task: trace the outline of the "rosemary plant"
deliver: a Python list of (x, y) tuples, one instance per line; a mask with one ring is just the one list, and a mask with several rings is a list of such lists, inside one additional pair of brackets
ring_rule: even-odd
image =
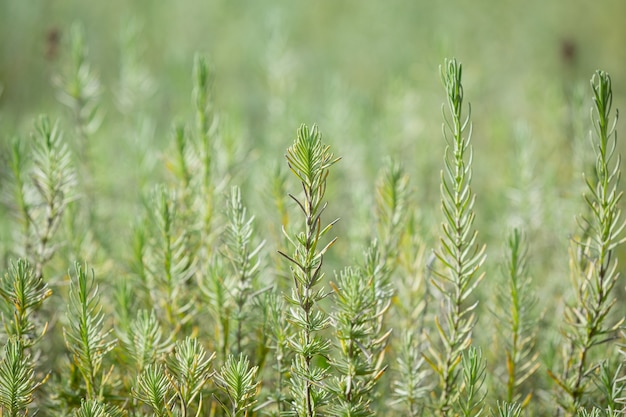
[(19, 142), (13, 142), (10, 164), (14, 182), (14, 199), (13, 206), (21, 224), (20, 237), (20, 245), (16, 245), (20, 255), (27, 258), (33, 266), (36, 277), (42, 278), (44, 266), (52, 259), (58, 248), (53, 240), (68, 205), (75, 198), (76, 177), (67, 145), (64, 143), (58, 123), (52, 124), (47, 116), (41, 116), (35, 124), (35, 132), (29, 154)]
[(463, 382), (458, 400), (458, 407), (460, 414), (465, 417), (476, 416), (481, 415), (484, 408), (484, 401), (487, 395), (483, 387), (486, 374), (486, 365), (481, 350), (471, 346), (468, 350), (464, 352), (461, 363), (463, 370)]
[(244, 329), (246, 322), (250, 323), (252, 301), (257, 285), (255, 281), (259, 271), (260, 261), (259, 254), (264, 245), (264, 241), (256, 245), (253, 241), (254, 237), (254, 216), (248, 216), (246, 208), (242, 201), (241, 192), (238, 187), (232, 187), (227, 206), (227, 213), (228, 223), (224, 232), (224, 256), (230, 260), (234, 283), (232, 296), (234, 304), (233, 318), (236, 322), (235, 339), (236, 354), (242, 353), (246, 334), (251, 332)]
[(534, 391), (528, 387), (529, 383), (523, 385), (536, 371), (539, 367), (538, 354), (535, 350), (536, 334), (536, 326), (537, 322), (532, 313), (537, 301), (532, 291), (532, 283), (527, 271), (527, 254), (528, 246), (524, 236), (519, 229), (514, 229), (509, 236), (505, 263), (503, 268), (506, 278), (505, 283), (498, 287), (495, 313), (503, 341), (505, 352), (506, 373), (502, 381), (497, 382), (506, 388), (505, 402), (510, 404), (521, 401), (522, 406), (528, 405)]
[(154, 191), (152, 200), (153, 204), (152, 222), (153, 232), (145, 250), (144, 266), (148, 280), (148, 286), (154, 307), (160, 313), (170, 329), (175, 333), (192, 318), (190, 308), (192, 307), (191, 300), (186, 299), (185, 285), (189, 282), (195, 271), (194, 259), (189, 256), (187, 244), (187, 233), (181, 225), (178, 216), (178, 206), (176, 196), (161, 186)]
[[(203, 404), (203, 389), (214, 373), (211, 369), (215, 354), (209, 354), (197, 339), (188, 337), (176, 343), (174, 347), (174, 354), (169, 356), (166, 361), (166, 366), (165, 375), (171, 386), (177, 400), (180, 414), (184, 416), (189, 415), (195, 410), (197, 416), (201, 415)], [(151, 388), (150, 392), (155, 391)], [(169, 400), (164, 403), (168, 404)]]
[(46, 332), (47, 323), (41, 326), (34, 314), (38, 308), (52, 293), (47, 284), (43, 282), (42, 277), (37, 275), (28, 262), (22, 259), (10, 264), (9, 272), (0, 278), (0, 295), (6, 303), (1, 310), (5, 312), (3, 316), (4, 328), (9, 339), (13, 338), (20, 342), (21, 346), (30, 347)]
[(74, 417), (115, 417), (107, 409), (106, 405), (99, 401), (95, 400), (82, 400), (79, 408), (73, 413)]
[(402, 411), (408, 416), (415, 417), (423, 415), (425, 407), (426, 399), (432, 387), (427, 384), (429, 373), (427, 369), (424, 369), (425, 360), (422, 356), (421, 350), (413, 331), (405, 331), (400, 343), (400, 350), (397, 357), (396, 371), (398, 375), (393, 382), (393, 399), (390, 404), (395, 407), (400, 406)]
[(5, 346), (2, 359), (0, 362), (0, 410), (11, 417), (28, 416), (28, 406), (32, 402), (34, 391), (40, 386), (43, 381), (39, 382), (35, 381), (34, 365), (29, 354), (26, 352), (24, 343), (19, 338), (11, 337)]
[(223, 408), (228, 417), (238, 417), (248, 415), (248, 410), (255, 404), (256, 391), (258, 384), (256, 381), (256, 376), (258, 369), (256, 366), (250, 367), (248, 359), (242, 353), (236, 360), (233, 355), (229, 356), (219, 373), (215, 375), (216, 384), (227, 394), (230, 404), (225, 404), (216, 397), (215, 398)]
[(271, 390), (264, 403), (259, 405), (264, 407), (264, 411), (276, 416), (278, 416), (285, 412), (290, 400), (287, 394), (287, 376), (290, 370), (289, 365), (292, 361), (293, 352), (289, 348), (289, 339), (292, 334), (292, 329), (287, 319), (288, 314), (284, 297), (275, 288), (263, 295), (263, 304), (267, 310), (265, 313), (267, 330), (269, 334), (268, 339), (269, 343), (269, 347), (273, 353), (273, 357), (274, 385)]
[(299, 129), (294, 143), (287, 151), (286, 157), (291, 170), (301, 183), (305, 195), (300, 199), (290, 194), (302, 212), (304, 219), (304, 230), (292, 237), (287, 235), (294, 249), (292, 256), (280, 252), (291, 264), (291, 269), (294, 285), (288, 301), (292, 306), (289, 311), (289, 319), (297, 332), (290, 342), (290, 347), (295, 354), (290, 381), (293, 400), (293, 411), (300, 417), (314, 417), (325, 403), (327, 396), (323, 385), (328, 372), (324, 366), (317, 365), (317, 361), (326, 354), (330, 343), (321, 337), (320, 332), (329, 326), (329, 319), (319, 307), (319, 303), (327, 294), (323, 288), (319, 288), (324, 275), (322, 268), (324, 255), (336, 240), (332, 240), (321, 249), (321, 240), (338, 220), (336, 220), (323, 227), (321, 217), (326, 207), (323, 201), (326, 189), (326, 182), (330, 167), (339, 160), (330, 153), (328, 145), (323, 144), (321, 135), (316, 126), (310, 129), (303, 124)]
[(459, 366), (464, 351), (470, 347), (472, 330), (476, 321), (474, 314), (477, 302), (467, 304), (469, 297), (484, 276), (478, 272), (485, 259), (485, 248), (476, 245), (477, 232), (472, 228), (475, 216), (473, 209), (475, 197), (470, 188), (472, 174), (471, 125), (469, 116), (463, 117), (463, 105), (462, 66), (454, 59), (446, 62), (440, 71), (447, 95), (448, 115), (442, 107), (444, 118), (443, 130), (447, 145), (444, 158), (445, 168), (441, 175), (442, 208), (445, 220), (442, 227), (441, 247), (435, 253), (443, 268), (434, 270), (436, 278), (433, 283), (443, 296), (441, 316), (436, 318), (436, 326), (442, 349), (432, 346), (425, 358), (439, 376), (439, 398), (435, 406), (438, 414), (445, 417), (452, 414), (452, 408), (457, 399), (460, 389)]
[(617, 137), (615, 129), (616, 117), (611, 123), (612, 89), (610, 76), (602, 71), (597, 71), (591, 80), (593, 95), (592, 121), (594, 126), (593, 148), (596, 156), (595, 175), (586, 179), (587, 191), (584, 197), (589, 209), (589, 215), (579, 218), (579, 226), (589, 238), (576, 242), (580, 249), (576, 253), (579, 258), (572, 262), (577, 279), (577, 303), (568, 307), (564, 316), (568, 327), (566, 333), (570, 346), (564, 359), (564, 368), (561, 375), (550, 374), (560, 388), (557, 397), (559, 404), (568, 415), (574, 415), (580, 407), (586, 405), (591, 375), (598, 365), (590, 355), (593, 347), (605, 344), (614, 340), (620, 327), (624, 320), (624, 316), (613, 318), (611, 311), (616, 302), (613, 290), (620, 276), (617, 267), (616, 249), (623, 241), (622, 233), (626, 225), (618, 205), (622, 195), (618, 188), (620, 173), (621, 158), (615, 155)]
[[(337, 277), (337, 283), (331, 285), (335, 291), (337, 310), (332, 319), (339, 344), (337, 353), (331, 363), (338, 372), (339, 376), (333, 379), (328, 385), (328, 390), (334, 396), (327, 413), (334, 416), (371, 416), (375, 414), (370, 405), (374, 397), (373, 390), (377, 381), (382, 375), (386, 368), (383, 363), (385, 346), (390, 332), (383, 333), (381, 324), (383, 315), (389, 306), (389, 296), (381, 291), (378, 280), (381, 278), (375, 274), (371, 275), (364, 271), (346, 267)], [(386, 305), (380, 302), (383, 297), (387, 300)]]
[(70, 284), (69, 301), (67, 314), (68, 326), (64, 328), (64, 334), (67, 347), (71, 354), (73, 364), (82, 376), (83, 380), (86, 398), (91, 400), (102, 399), (106, 385), (112, 383), (109, 379), (111, 372), (101, 370), (104, 357), (116, 346), (117, 340), (109, 338), (112, 330), (104, 330), (104, 314), (99, 304), (98, 288), (93, 275), (89, 277), (87, 271), (80, 264), (75, 263), (75, 274)]
[(206, 241), (206, 236), (210, 231), (210, 226), (213, 213), (213, 198), (216, 182), (213, 177), (214, 163), (213, 158), (215, 153), (218, 130), (218, 119), (213, 107), (212, 96), (212, 74), (205, 58), (197, 54), (194, 59), (194, 89), (193, 94), (196, 113), (196, 132), (199, 146), (200, 166), (200, 190), (202, 197), (202, 235)]
[(164, 367), (161, 363), (154, 363), (147, 366), (139, 376), (132, 392), (133, 397), (149, 407), (155, 416), (160, 417), (169, 417), (173, 416), (173, 400), (173, 390), (167, 377), (165, 372)]
[(600, 363), (597, 374), (593, 375), (594, 382), (601, 396), (602, 402), (605, 406), (605, 408), (611, 415), (626, 411), (622, 405), (626, 391), (625, 377), (622, 371), (623, 367), (621, 363), (615, 367), (610, 365), (610, 361), (606, 360)]
[(124, 349), (131, 358), (138, 373), (140, 373), (147, 367), (163, 357), (171, 348), (171, 338), (164, 338), (162, 330), (157, 318), (155, 311), (139, 310), (136, 317), (130, 324), (128, 331), (118, 331), (118, 337)]
[[(89, 138), (99, 127), (104, 116), (100, 110), (100, 98), (103, 92), (100, 80), (93, 70), (87, 58), (88, 51), (85, 45), (84, 28), (77, 23), (72, 26), (70, 33), (70, 46), (71, 60), (65, 74), (54, 79), (58, 89), (58, 97), (59, 101), (69, 107), (73, 115), (78, 138), (78, 156), (84, 168), (88, 167), (90, 158), (88, 145)], [(91, 174), (90, 170), (84, 169), (82, 174)]]
[(383, 258), (388, 269), (393, 270), (395, 266), (394, 254), (400, 253), (398, 249), (403, 233), (403, 227), (407, 218), (408, 192), (408, 176), (401, 164), (388, 159), (382, 171), (379, 176), (376, 186), (376, 208), (378, 231), (378, 235), (380, 240), (383, 253)]

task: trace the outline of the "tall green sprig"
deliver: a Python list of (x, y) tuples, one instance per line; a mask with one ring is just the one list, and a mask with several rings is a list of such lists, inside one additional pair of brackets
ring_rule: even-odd
[(329, 168), (340, 159), (333, 156), (328, 145), (323, 144), (321, 134), (315, 125), (311, 130), (303, 124), (299, 129), (294, 143), (287, 151), (286, 159), (291, 170), (301, 183), (304, 195), (300, 198), (290, 195), (300, 209), (304, 218), (304, 229), (293, 236), (287, 236), (294, 249), (292, 256), (280, 252), (290, 262), (294, 286), (288, 300), (292, 307), (288, 318), (297, 330), (289, 345), (296, 355), (292, 367), (291, 387), (294, 411), (300, 417), (314, 417), (325, 400), (325, 392), (321, 385), (328, 371), (324, 368), (315, 364), (315, 359), (325, 354), (329, 346), (328, 341), (320, 337), (319, 333), (329, 325), (329, 319), (317, 305), (327, 294), (323, 288), (319, 288), (324, 275), (322, 268), (324, 255), (337, 238), (331, 240), (325, 247), (319, 248), (321, 241), (337, 220), (323, 227), (321, 217), (326, 207), (324, 199)]
[(254, 240), (254, 216), (249, 216), (241, 198), (241, 190), (236, 186), (231, 189), (227, 206), (227, 215), (228, 221), (224, 234), (224, 254), (231, 262), (234, 283), (233, 288), (234, 313), (233, 317), (236, 322), (235, 336), (236, 354), (242, 353), (245, 340), (244, 323), (250, 319), (251, 298), (255, 289), (255, 280), (259, 272), (260, 260), (259, 254), (264, 245), (264, 241), (257, 244)]
[(105, 355), (115, 347), (117, 341), (110, 338), (111, 329), (105, 330), (104, 322), (105, 316), (99, 304), (98, 289), (93, 274), (90, 278), (87, 272), (80, 264), (76, 262), (74, 275), (70, 282), (69, 300), (67, 314), (68, 326), (64, 328), (64, 333), (66, 345), (72, 356), (73, 363), (83, 377), (86, 394), (86, 398), (92, 400), (101, 399), (110, 373), (104, 373), (101, 368)]
[(28, 412), (27, 408), (33, 399), (33, 393), (46, 379), (36, 382), (34, 368), (37, 363), (30, 358), (33, 345), (40, 340), (47, 328), (47, 322), (40, 327), (33, 313), (52, 293), (41, 277), (36, 275), (33, 269), (27, 261), (20, 259), (16, 262), (11, 262), (9, 272), (0, 279), (0, 295), (6, 303), (1, 310), (8, 312), (7, 317), (3, 316), (4, 325), (8, 339), (4, 348), (4, 354), (0, 366), (0, 405), (6, 413), (13, 417), (20, 415), (26, 416)]
[(503, 384), (506, 388), (505, 402), (510, 403), (522, 401), (526, 405), (532, 396), (532, 391), (526, 387), (522, 387), (523, 383), (536, 372), (539, 366), (538, 360), (538, 353), (534, 350), (536, 339), (536, 319), (532, 313), (537, 301), (531, 289), (532, 283), (527, 271), (527, 257), (528, 245), (520, 229), (514, 229), (508, 238), (505, 264), (503, 266), (506, 282), (498, 287), (495, 313), (504, 343), (506, 366), (506, 376)]
[(424, 368), (425, 361), (422, 355), (418, 341), (416, 339), (416, 333), (412, 331), (405, 331), (402, 337), (397, 358), (396, 370), (397, 375), (392, 384), (393, 389), (392, 393), (393, 399), (389, 404), (401, 409), (404, 415), (415, 417), (423, 415), (426, 398), (432, 387), (427, 385), (429, 370)]
[(167, 190), (163, 185), (156, 188), (152, 196), (153, 210), (151, 214), (152, 226), (152, 233), (147, 243), (144, 254), (144, 262), (148, 286), (155, 310), (162, 315), (167, 324), (176, 334), (193, 316), (189, 310), (192, 306), (185, 290), (187, 284), (195, 272), (194, 259), (190, 256), (188, 248), (188, 233), (180, 223), (178, 208), (179, 204), (174, 193)]
[(78, 154), (85, 167), (89, 165), (88, 144), (89, 137), (99, 128), (102, 121), (102, 114), (100, 110), (100, 98), (103, 92), (99, 78), (93, 70), (88, 60), (88, 52), (85, 43), (84, 28), (76, 22), (70, 29), (70, 46), (71, 60), (64, 75), (55, 79), (58, 89), (58, 97), (59, 101), (69, 107), (73, 115), (78, 137)]
[(286, 308), (285, 300), (275, 287), (263, 295), (263, 305), (265, 309), (266, 325), (269, 334), (268, 339), (269, 348), (273, 351), (275, 378), (273, 389), (266, 399), (264, 405), (274, 404), (276, 408), (270, 411), (270, 415), (280, 415), (284, 412), (289, 400), (286, 393), (287, 385), (287, 378), (286, 376), (289, 372), (289, 365), (293, 353), (289, 348), (289, 341), (292, 331), (290, 324), (287, 319), (289, 314)]
[(399, 256), (398, 246), (403, 235), (403, 225), (405, 224), (407, 216), (408, 194), (408, 176), (401, 164), (388, 159), (383, 169), (379, 175), (376, 186), (376, 210), (378, 230), (378, 235), (382, 252), (382, 257), (387, 269), (391, 271), (395, 268), (397, 259), (393, 258)]
[(194, 58), (193, 74), (194, 82), (193, 96), (196, 115), (196, 133), (198, 140), (200, 160), (200, 170), (201, 174), (200, 189), (203, 197), (202, 212), (202, 229), (203, 241), (210, 231), (210, 227), (213, 214), (213, 200), (215, 189), (215, 179), (213, 175), (215, 163), (214, 159), (218, 129), (218, 118), (213, 105), (213, 75), (210, 69), (206, 58), (197, 54)]
[(173, 388), (170, 384), (165, 372), (165, 367), (160, 363), (155, 363), (147, 366), (139, 376), (135, 385), (132, 390), (132, 394), (135, 399), (150, 407), (156, 417), (173, 416)]
[(442, 105), (442, 111), (444, 119), (443, 132), (447, 144), (444, 160), (444, 169), (441, 176), (442, 209), (444, 217), (442, 228), (441, 246), (435, 253), (442, 267), (434, 271), (436, 278), (432, 283), (443, 295), (441, 316), (435, 318), (442, 349), (431, 346), (430, 352), (425, 358), (439, 376), (439, 398), (436, 405), (437, 414), (448, 417), (459, 390), (459, 365), (463, 352), (470, 346), (472, 330), (476, 321), (474, 314), (477, 302), (468, 304), (470, 295), (484, 276), (478, 272), (485, 259), (485, 248), (476, 244), (477, 232), (472, 228), (475, 216), (473, 209), (475, 197), (470, 188), (472, 173), (471, 167), (472, 159), (470, 114), (463, 116), (463, 104), (462, 65), (453, 59), (445, 62), (440, 71), (447, 95), (448, 113)]
[(584, 198), (589, 209), (589, 214), (579, 217), (579, 228), (587, 233), (588, 239), (576, 242), (579, 248), (574, 265), (577, 282), (577, 301), (566, 309), (565, 318), (568, 328), (565, 333), (572, 346), (564, 359), (565, 365), (561, 376), (551, 375), (561, 389), (557, 396), (559, 403), (569, 415), (574, 415), (584, 403), (592, 371), (598, 365), (590, 357), (591, 348), (614, 340), (625, 317), (613, 318), (610, 314), (616, 300), (612, 292), (620, 276), (617, 270), (618, 262), (615, 249), (624, 241), (623, 232), (626, 223), (622, 218), (618, 204), (622, 197), (619, 188), (621, 157), (615, 154), (617, 143), (616, 123), (618, 112), (611, 122), (612, 91), (611, 78), (605, 71), (597, 71), (592, 78), (593, 104), (591, 115), (593, 126), (593, 148), (596, 158), (594, 177), (585, 177), (587, 188)]
[(68, 205), (75, 197), (76, 176), (67, 145), (64, 143), (58, 123), (51, 123), (47, 116), (40, 116), (37, 120), (29, 154), (17, 140), (13, 145), (9, 164), (13, 175), (15, 189), (13, 206), (14, 204), (21, 227), (21, 237), (23, 245), (20, 250), (22, 256), (26, 257), (33, 266), (36, 277), (41, 277), (46, 263), (51, 260), (58, 249), (53, 240)]

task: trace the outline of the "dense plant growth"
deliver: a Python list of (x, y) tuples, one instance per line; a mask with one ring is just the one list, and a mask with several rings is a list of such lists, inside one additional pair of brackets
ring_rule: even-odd
[[(192, 123), (174, 122), (158, 181), (148, 179), (128, 231), (108, 230), (97, 182), (101, 174), (94, 143), (105, 116), (101, 110), (102, 86), (86, 52), (83, 30), (76, 26), (71, 33), (71, 56), (55, 83), (60, 100), (71, 112), (59, 123), (44, 115), (36, 119), (31, 138), (17, 138), (3, 150), (3, 226), (13, 232), (4, 247), (0, 288), (2, 320), (0, 367), (0, 409), (8, 415), (143, 416), (360, 416), (383, 415), (436, 416), (619, 416), (626, 411), (626, 381), (623, 290), (618, 251), (626, 224), (621, 215), (621, 160), (618, 150), (611, 77), (599, 70), (591, 78), (593, 164), (582, 163), (584, 192), (569, 196), (583, 208), (572, 231), (569, 258), (555, 246), (549, 256), (561, 260), (563, 269), (533, 268), (534, 256), (545, 261), (534, 245), (544, 245), (530, 208), (518, 207), (516, 226), (501, 234), (503, 257), (485, 246), (476, 217), (482, 216), (473, 168), (482, 155), (472, 146), (472, 118), (463, 87), (463, 66), (453, 58), (440, 67), (444, 153), (440, 156), (440, 228), (430, 225), (406, 169), (390, 157), (358, 208), (347, 203), (344, 194), (360, 199), (358, 187), (332, 180), (344, 161), (335, 155), (336, 133), (301, 124), (292, 143), (284, 142), (286, 162), (257, 176), (252, 189), (241, 179), (254, 155), (223, 129), (214, 100), (214, 74), (205, 58), (198, 55), (193, 62)], [(562, 299), (545, 299), (547, 277), (532, 272), (560, 274), (558, 283), (571, 278), (572, 286)], [(521, 199), (532, 199), (535, 179), (522, 169), (515, 186)], [(127, 95), (119, 103), (129, 115), (142, 106)], [(524, 164), (531, 145), (521, 144), (520, 163)], [(150, 94), (149, 86), (135, 85), (137, 95)]]

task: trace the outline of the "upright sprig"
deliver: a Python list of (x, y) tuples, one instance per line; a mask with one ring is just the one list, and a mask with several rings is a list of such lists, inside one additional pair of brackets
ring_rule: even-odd
[(389, 159), (386, 163), (378, 178), (376, 186), (376, 213), (378, 222), (378, 235), (381, 243), (382, 255), (383, 261), (391, 271), (395, 266), (395, 261), (394, 256), (397, 257), (399, 244), (403, 234), (403, 226), (407, 217), (408, 191), (408, 176), (401, 164)]
[(178, 204), (175, 194), (167, 190), (163, 185), (156, 188), (152, 196), (153, 210), (151, 214), (152, 226), (152, 233), (147, 243), (144, 254), (144, 263), (148, 286), (155, 310), (162, 315), (166, 323), (174, 332), (178, 332), (184, 324), (193, 317), (192, 313), (190, 300), (185, 298), (189, 294), (185, 292), (186, 286), (195, 272), (195, 264), (188, 250), (188, 233), (180, 223), (178, 211)]
[(626, 392), (626, 378), (622, 371), (623, 367), (621, 363), (615, 367), (611, 366), (611, 362), (607, 360), (600, 363), (597, 373), (593, 376), (594, 382), (600, 393), (602, 401), (597, 403), (603, 404), (608, 411), (612, 414), (624, 413), (626, 410), (623, 404), (624, 400), (623, 396)]
[(216, 384), (221, 390), (225, 392), (229, 400), (229, 404), (225, 404), (216, 396), (215, 398), (220, 404), (228, 417), (235, 417), (246, 416), (249, 409), (255, 404), (257, 387), (259, 383), (256, 379), (258, 368), (257, 366), (250, 366), (248, 358), (241, 354), (236, 358), (231, 354), (220, 371), (215, 377)]
[(150, 407), (156, 417), (173, 417), (173, 388), (170, 384), (165, 372), (165, 367), (160, 363), (155, 363), (147, 366), (139, 376), (135, 385), (132, 390), (133, 397)]
[(459, 395), (457, 406), (461, 416), (466, 417), (479, 417), (484, 409), (484, 401), (487, 394), (483, 387), (486, 374), (486, 364), (480, 349), (470, 346), (470, 348), (463, 353), (461, 364), (463, 369), (463, 383)]
[(224, 253), (231, 263), (234, 283), (233, 288), (234, 313), (232, 317), (236, 320), (235, 341), (237, 354), (241, 353), (245, 342), (244, 325), (250, 317), (252, 303), (251, 298), (255, 289), (255, 280), (259, 272), (260, 260), (260, 252), (264, 245), (264, 241), (257, 244), (254, 240), (254, 216), (249, 216), (242, 200), (239, 187), (232, 187), (227, 206), (227, 215), (228, 221), (224, 234)]
[(214, 108), (213, 99), (213, 75), (205, 57), (197, 54), (194, 58), (193, 74), (194, 84), (193, 95), (196, 117), (196, 132), (199, 147), (201, 180), (200, 185), (204, 201), (202, 217), (202, 231), (204, 235), (210, 232), (210, 225), (213, 213), (213, 199), (215, 188), (215, 180), (213, 173), (215, 163), (214, 159), (218, 129), (218, 118)]
[(211, 369), (212, 363), (215, 358), (215, 353), (209, 354), (197, 339), (188, 337), (181, 341), (177, 342), (174, 348), (175, 353), (169, 357), (166, 362), (166, 369), (165, 374), (178, 400), (181, 416), (190, 416), (192, 411), (195, 411), (197, 416), (201, 415), (203, 404), (203, 399), (202, 390), (214, 373)]
[(393, 389), (392, 393), (393, 399), (390, 403), (392, 406), (400, 408), (407, 416), (415, 417), (422, 416), (426, 398), (432, 387), (427, 385), (429, 372), (424, 366), (425, 361), (420, 350), (418, 342), (415, 337), (415, 333), (411, 331), (405, 331), (401, 339), (397, 361), (396, 370), (398, 375), (394, 380), (392, 385)]
[(288, 397), (286, 393), (287, 386), (286, 377), (289, 371), (289, 365), (293, 353), (289, 348), (289, 340), (292, 333), (291, 327), (287, 319), (289, 313), (287, 311), (285, 301), (281, 294), (275, 288), (263, 294), (262, 304), (265, 309), (266, 324), (266, 328), (268, 332), (268, 340), (269, 348), (273, 351), (275, 378), (273, 389), (266, 399), (264, 405), (274, 404), (275, 409), (270, 411), (271, 415), (281, 415), (288, 404)]
[(478, 272), (485, 259), (485, 248), (476, 244), (477, 232), (472, 228), (475, 216), (473, 209), (475, 197), (470, 188), (472, 173), (471, 167), (472, 159), (470, 114), (463, 116), (463, 105), (462, 66), (454, 59), (446, 62), (440, 71), (447, 95), (448, 112), (442, 105), (443, 121), (443, 134), (447, 144), (441, 178), (442, 209), (444, 216), (440, 248), (434, 252), (442, 267), (434, 270), (436, 278), (432, 283), (443, 295), (441, 316), (435, 318), (442, 349), (431, 346), (430, 352), (425, 358), (439, 376), (439, 398), (436, 405), (437, 414), (448, 417), (459, 390), (459, 365), (463, 352), (470, 346), (472, 330), (475, 324), (474, 310), (478, 302), (468, 304), (468, 298), (484, 276)]
[(118, 331), (119, 338), (124, 349), (131, 357), (138, 372), (142, 372), (146, 367), (154, 363), (168, 351), (171, 347), (171, 342), (170, 338), (164, 338), (162, 330), (155, 311), (139, 310), (134, 320), (130, 323), (129, 327), (126, 331), (122, 330)]
[(324, 255), (337, 238), (332, 240), (320, 250), (321, 239), (327, 234), (337, 220), (323, 227), (321, 217), (326, 207), (324, 199), (329, 168), (340, 159), (333, 156), (328, 145), (323, 144), (321, 134), (315, 125), (311, 130), (303, 124), (298, 130), (295, 142), (287, 151), (286, 159), (291, 170), (301, 183), (304, 194), (301, 198), (290, 195), (300, 209), (304, 218), (304, 229), (293, 236), (286, 235), (293, 246), (294, 250), (292, 255), (280, 252), (290, 262), (294, 286), (288, 300), (292, 307), (288, 318), (297, 330), (297, 334), (292, 338), (290, 345), (295, 354), (295, 358), (292, 367), (291, 387), (294, 411), (298, 416), (314, 417), (325, 400), (325, 392), (321, 386), (328, 370), (315, 364), (314, 359), (327, 351), (329, 343), (318, 334), (330, 324), (328, 318), (317, 305), (326, 295), (325, 289), (319, 287), (324, 276), (322, 269)]
[(32, 316), (35, 309), (40, 306), (43, 301), (49, 297), (52, 293), (41, 277), (36, 275), (33, 269), (27, 261), (20, 259), (16, 262), (11, 262), (9, 272), (0, 278), (0, 295), (11, 310), (9, 318), (3, 317), (4, 325), (7, 335), (21, 342), (21, 346), (30, 347), (45, 332), (47, 324), (38, 330)]
[(521, 401), (523, 405), (527, 404), (532, 395), (532, 391), (524, 388), (522, 384), (535, 373), (539, 366), (538, 355), (534, 348), (536, 340), (536, 319), (533, 314), (533, 309), (537, 301), (531, 289), (532, 282), (527, 271), (527, 255), (528, 247), (523, 234), (519, 229), (514, 229), (510, 234), (507, 244), (506, 260), (503, 269), (507, 281), (498, 287), (495, 313), (504, 342), (506, 366), (506, 376), (503, 384), (506, 388), (505, 402), (510, 403)]
[(75, 263), (75, 273), (70, 282), (69, 302), (67, 314), (68, 326), (64, 328), (64, 334), (67, 347), (71, 354), (74, 365), (83, 377), (86, 394), (86, 398), (92, 400), (101, 399), (106, 385), (109, 381), (110, 372), (103, 372), (101, 368), (105, 355), (114, 348), (117, 340), (110, 338), (111, 329), (105, 331), (104, 324), (105, 317), (99, 304), (98, 289), (93, 274), (90, 278), (87, 272), (80, 264)]
[(203, 401), (203, 389), (213, 374), (211, 366), (216, 354), (209, 354), (197, 339), (188, 337), (177, 342), (174, 347), (174, 352), (166, 359), (165, 363), (159, 362), (149, 364), (138, 377), (136, 385), (132, 389), (132, 396), (151, 408), (155, 416), (160, 417), (189, 416), (193, 415), (198, 416), (202, 415)]
[(88, 53), (85, 44), (84, 28), (77, 23), (72, 26), (70, 33), (70, 46), (71, 60), (65, 74), (56, 78), (55, 82), (59, 90), (58, 95), (59, 101), (69, 107), (73, 114), (78, 137), (78, 151), (80, 159), (84, 166), (88, 166), (89, 157), (88, 152), (88, 139), (99, 127), (102, 121), (102, 114), (100, 110), (100, 100), (103, 90), (98, 76), (93, 70), (87, 58)]
[(29, 412), (27, 408), (32, 401), (34, 391), (43, 383), (35, 381), (34, 365), (29, 355), (25, 350), (25, 346), (21, 340), (12, 336), (4, 347), (3, 357), (0, 363), (0, 409), (10, 417), (27, 416)]
[(9, 164), (13, 175), (15, 189), (14, 204), (21, 227), (21, 255), (27, 258), (33, 266), (36, 277), (41, 277), (46, 263), (51, 260), (57, 249), (53, 240), (68, 205), (75, 197), (76, 176), (67, 145), (64, 143), (58, 123), (51, 123), (47, 116), (40, 116), (36, 122), (29, 155), (27, 150), (16, 141), (13, 145)]
[[(333, 416), (374, 416), (371, 403), (375, 396), (373, 390), (377, 381), (385, 371), (384, 352), (390, 332), (383, 333), (381, 324), (382, 318), (389, 305), (389, 293), (382, 293), (377, 282), (380, 278), (377, 274), (369, 274), (367, 269), (346, 268), (338, 274), (336, 284), (331, 284), (336, 296), (336, 310), (332, 317), (338, 341), (338, 351), (330, 362), (339, 374), (328, 384), (329, 390), (333, 395), (332, 403), (328, 408), (328, 413)], [(388, 300), (385, 305), (380, 302), (384, 296)]]
[(596, 159), (594, 176), (585, 178), (588, 191), (584, 195), (590, 214), (579, 217), (579, 228), (586, 232), (587, 239), (576, 242), (580, 250), (576, 251), (578, 258), (572, 263), (577, 280), (577, 299), (575, 304), (568, 306), (564, 315), (568, 327), (566, 335), (572, 345), (564, 360), (564, 369), (561, 376), (551, 375), (561, 389), (557, 396), (559, 403), (569, 415), (574, 415), (584, 403), (592, 372), (598, 364), (589, 357), (592, 347), (613, 341), (625, 317), (613, 318), (610, 314), (616, 300), (612, 292), (620, 276), (617, 270), (618, 260), (616, 254), (617, 247), (624, 241), (623, 232), (626, 223), (622, 218), (618, 204), (622, 196), (619, 188), (621, 157), (615, 154), (617, 143), (615, 127), (617, 116), (611, 122), (612, 89), (610, 76), (605, 71), (597, 71), (590, 81), (593, 93), (592, 122), (594, 127), (593, 144)]

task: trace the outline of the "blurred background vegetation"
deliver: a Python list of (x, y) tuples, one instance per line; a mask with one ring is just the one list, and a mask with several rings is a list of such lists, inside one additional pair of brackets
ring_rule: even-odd
[[(344, 158), (331, 175), (329, 217), (342, 217), (337, 234), (341, 239), (330, 255), (332, 266), (343, 267), (362, 251), (370, 233), (375, 179), (387, 156), (403, 164), (410, 177), (414, 226), (428, 248), (433, 246), (441, 223), (439, 185), (444, 143), (441, 133), (441, 104), (445, 97), (437, 69), (445, 57), (456, 57), (464, 64), (465, 99), (472, 103), (474, 166), (473, 187), (477, 195), (477, 227), (491, 257), (486, 270), (495, 273), (508, 226), (521, 224), (527, 229), (531, 246), (531, 268), (542, 297), (549, 298), (569, 287), (567, 251), (570, 235), (576, 231), (575, 215), (583, 206), (581, 173), (593, 165), (588, 139), (591, 96), (588, 82), (595, 69), (603, 69), (613, 75), (614, 107), (625, 108), (626, 4), (623, 0), (514, 1), (491, 0), (446, 2), (420, 1), (161, 1), (0, 0), (0, 146), (3, 163), (11, 139), (28, 137), (34, 117), (43, 112), (60, 119), (71, 142), (71, 113), (58, 102), (54, 79), (68, 70), (69, 54), (68, 40), (71, 25), (78, 21), (84, 28), (89, 63), (102, 81), (102, 125), (91, 139), (99, 234), (108, 260), (121, 260), (130, 245), (129, 225), (142, 210), (142, 194), (168, 175), (165, 155), (172, 147), (171, 123), (193, 120), (191, 67), (196, 51), (208, 56), (215, 74), (215, 106), (219, 114), (222, 142), (236, 178), (262, 227), (281, 223), (271, 201), (272, 178), (300, 123), (317, 123), (336, 155)], [(3, 253), (8, 253), (11, 240), (9, 222), (0, 222)], [(623, 121), (618, 121), (618, 132), (625, 132)]]

